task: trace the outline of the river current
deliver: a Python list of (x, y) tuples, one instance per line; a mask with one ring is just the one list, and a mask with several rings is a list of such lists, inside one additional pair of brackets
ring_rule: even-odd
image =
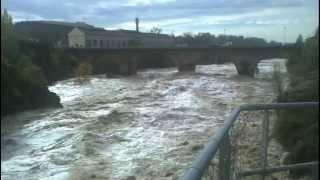
[(192, 162), (209, 137), (223, 124), (225, 118), (235, 106), (250, 103), (268, 103), (273, 102), (276, 96), (276, 89), (272, 80), (273, 65), (277, 63), (281, 64), (284, 71), (284, 60), (278, 59), (273, 59), (266, 61), (261, 61), (258, 66), (259, 71), (254, 78), (239, 76), (233, 64), (197, 66), (195, 73), (178, 73), (176, 68), (152, 69), (140, 71), (136, 76), (107, 78), (103, 75), (93, 76), (86, 82), (81, 84), (75, 79), (70, 79), (58, 82), (49, 89), (60, 96), (64, 108), (58, 109), (45, 109), (24, 112), (2, 118), (1, 123), (1, 180), (37, 179), (41, 180), (90, 179), (110, 179), (114, 180), (131, 179), (177, 179)]

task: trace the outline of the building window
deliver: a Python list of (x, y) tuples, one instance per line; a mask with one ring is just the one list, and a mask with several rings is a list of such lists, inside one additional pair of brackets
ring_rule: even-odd
[(106, 47), (109, 48), (109, 40), (106, 40)]
[(126, 46), (126, 41), (123, 41), (122, 45), (124, 49)]
[(97, 45), (97, 40), (93, 40), (93, 47), (96, 47)]
[(117, 43), (119, 49), (120, 47), (121, 49), (121, 41), (118, 41), (118, 45)]
[(103, 48), (104, 47), (104, 43), (103, 40), (100, 40), (100, 47)]
[(111, 40), (111, 48), (115, 47), (114, 46), (114, 40)]
[(86, 46), (89, 48), (93, 47), (92, 46), (91, 40), (87, 40), (86, 42)]

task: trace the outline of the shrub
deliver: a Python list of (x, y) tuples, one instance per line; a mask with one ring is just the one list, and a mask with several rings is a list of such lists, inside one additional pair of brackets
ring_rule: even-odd
[(86, 80), (87, 80), (88, 74), (89, 76), (92, 72), (92, 68), (91, 64), (90, 64), (86, 62), (81, 62), (83, 63), (80, 63), (74, 71), (76, 77), (78, 77), (79, 81), (82, 82)]

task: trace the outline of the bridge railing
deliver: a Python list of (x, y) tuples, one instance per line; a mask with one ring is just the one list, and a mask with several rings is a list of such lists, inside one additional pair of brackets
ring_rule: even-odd
[(318, 112), (319, 102), (300, 102), (296, 103), (282, 103), (266, 104), (246, 105), (235, 108), (227, 118), (222, 126), (209, 140), (207, 144), (196, 159), (182, 177), (183, 180), (201, 180), (205, 179), (214, 180), (223, 180), (244, 179), (248, 178), (255, 179), (291, 179), (290, 173), (300, 170), (308, 171), (313, 180), (318, 179), (318, 170), (319, 162), (309, 162), (297, 164), (283, 165), (282, 162), (283, 152), (281, 147), (270, 134), (270, 126), (276, 121), (269, 121), (277, 118), (277, 112), (285, 110), (300, 110), (311, 109)]

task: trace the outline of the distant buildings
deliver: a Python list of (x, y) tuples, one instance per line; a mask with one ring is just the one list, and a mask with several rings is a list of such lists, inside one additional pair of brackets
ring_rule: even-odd
[(113, 31), (105, 30), (86, 29), (80, 28), (75, 28), (70, 32), (68, 34), (68, 47), (77, 48), (119, 48), (142, 47), (146, 48), (163, 47), (174, 47), (174, 38), (167, 35), (161, 34), (145, 33), (141, 33), (136, 31), (122, 30)]
[(16, 29), (24, 35), (29, 39), (38, 40), (42, 40), (51, 42), (57, 47), (87, 48), (119, 48), (142, 47), (146, 48), (165, 47), (175, 47), (175, 41), (174, 37), (164, 34), (151, 33), (147, 33), (139, 32), (139, 19), (135, 18), (136, 26), (136, 30), (106, 30), (102, 28), (98, 28), (87, 24), (83, 22), (78, 22), (74, 23), (53, 21), (29, 21), (19, 22), (15, 24)]
[(139, 19), (135, 18), (136, 26), (136, 31), (126, 30), (119, 30), (113, 31), (101, 29), (89, 28), (83, 28), (79, 27), (73, 28), (73, 30), (68, 33), (68, 47), (77, 48), (119, 48), (142, 47), (146, 48), (163, 47), (174, 47), (174, 38), (169, 36), (170, 35), (163, 34), (147, 33), (143, 33), (139, 32)]

